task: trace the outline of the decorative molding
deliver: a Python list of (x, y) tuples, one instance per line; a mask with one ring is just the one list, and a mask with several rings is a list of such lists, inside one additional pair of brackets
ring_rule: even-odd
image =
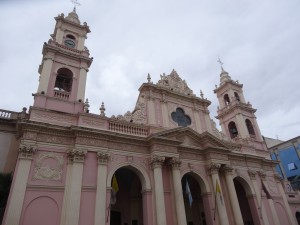
[(83, 163), (84, 161), (85, 156), (87, 152), (86, 150), (76, 149), (71, 149), (73, 150), (69, 150), (67, 153), (69, 160), (71, 163), (75, 162), (79, 162)]
[(275, 172), (274, 177), (276, 181), (281, 183), (283, 179), (277, 172), (276, 174)]
[(172, 91), (182, 94), (193, 96), (195, 96), (196, 95), (192, 93), (194, 92), (187, 86), (186, 81), (181, 79), (175, 70), (173, 69), (170, 75), (164, 75), (166, 74), (160, 75), (160, 79), (161, 78), (156, 85), (162, 87), (166, 88)]
[(228, 174), (232, 174), (233, 168), (231, 165), (227, 165), (227, 164), (223, 166), (222, 165), (221, 169), (223, 173)]
[(171, 169), (180, 169), (181, 165), (181, 163), (182, 163), (180, 159), (175, 157), (173, 157), (169, 160), (168, 164), (173, 168)]
[(248, 174), (251, 180), (255, 180), (256, 178), (256, 174), (258, 173), (254, 170), (249, 169), (248, 172)]
[[(47, 180), (45, 181), (52, 180), (61, 180), (62, 176), (63, 167), (64, 159), (63, 161), (63, 156), (50, 152), (51, 153), (48, 152), (44, 153), (40, 153), (37, 158), (36, 161), (34, 170), (34, 174), (33, 178), (39, 180)], [(44, 162), (48, 159), (52, 159), (56, 161), (54, 166), (48, 165)]]
[(153, 155), (151, 158), (150, 162), (152, 166), (152, 168), (161, 168), (162, 165), (165, 161), (165, 157), (160, 156), (156, 155)]
[(99, 164), (106, 165), (110, 158), (110, 155), (108, 153), (104, 152), (97, 152), (98, 165)]
[(36, 147), (31, 145), (27, 145), (21, 144), (21, 146), (19, 148), (19, 158), (24, 159), (33, 159), (33, 156), (36, 151)]
[(213, 174), (218, 173), (221, 166), (222, 165), (213, 162), (209, 164), (207, 168), (210, 174)]
[(266, 180), (266, 173), (263, 171), (258, 171), (258, 173), (262, 180)]

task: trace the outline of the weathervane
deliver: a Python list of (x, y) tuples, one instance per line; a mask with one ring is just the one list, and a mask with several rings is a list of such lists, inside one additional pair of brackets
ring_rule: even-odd
[(73, 11), (76, 12), (76, 6), (80, 6), (81, 4), (77, 1), (79, 0), (71, 0), (71, 1), (74, 5), (74, 7)]

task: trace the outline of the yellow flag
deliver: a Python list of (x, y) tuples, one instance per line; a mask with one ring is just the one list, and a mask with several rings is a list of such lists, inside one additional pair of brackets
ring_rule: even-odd
[(119, 189), (117, 181), (115, 174), (113, 177), (112, 184), (112, 188), (115, 193), (117, 193)]
[(223, 200), (221, 190), (217, 179), (216, 182), (216, 195), (219, 193), (221, 203), (223, 204)]

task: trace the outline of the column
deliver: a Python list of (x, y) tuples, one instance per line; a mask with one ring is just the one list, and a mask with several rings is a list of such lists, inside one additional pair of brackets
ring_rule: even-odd
[[(275, 225), (279, 225), (279, 219), (277, 214), (276, 211), (273, 199), (272, 198), (268, 198), (268, 197), (267, 195), (267, 200), (271, 210), (273, 221), (274, 221)], [(264, 183), (266, 180), (266, 174), (264, 171), (260, 171), (258, 172), (262, 183), (261, 185), (263, 185), (268, 186), (264, 184)], [(263, 189), (263, 187), (260, 188)]]
[(278, 174), (274, 174), (274, 177), (277, 182), (277, 185), (279, 189), (280, 193), (283, 198), (284, 204), (285, 205), (285, 209), (289, 218), (290, 222), (291, 225), (297, 225), (297, 222), (295, 221), (295, 217), (292, 213), (288, 202), (286, 196), (285, 192), (282, 185), (282, 179), (280, 175)]
[(150, 125), (151, 123), (151, 125), (156, 123), (155, 118), (155, 112), (156, 114), (155, 109), (154, 99), (153, 94), (151, 89), (149, 92), (148, 103), (147, 107), (148, 115), (148, 121)]
[(157, 221), (157, 225), (167, 225), (166, 220), (165, 202), (164, 199), (164, 192), (162, 174), (162, 164), (164, 163), (165, 159), (166, 158), (162, 157), (154, 155), (155, 156), (152, 156), (151, 162), (154, 174), (154, 183), (155, 201), (156, 217)]
[(219, 218), (220, 225), (229, 225), (226, 209), (224, 202), (224, 197), (223, 199), (223, 203), (221, 200), (217, 195), (216, 189), (217, 181), (221, 190), (221, 194), (222, 196), (222, 191), (220, 182), (219, 175), (218, 173), (220, 168), (220, 164), (212, 163), (211, 163), (208, 168), (208, 170), (210, 173), (212, 180), (213, 187), (215, 194), (216, 201), (215, 210), (217, 211)]
[[(81, 66), (80, 71), (78, 75), (79, 76), (77, 80), (78, 83), (77, 94), (75, 101), (76, 100), (82, 99), (80, 100), (85, 101), (85, 95), (86, 81), (88, 69), (83, 67), (82, 68)], [(75, 96), (74, 97), (75, 99)]]
[(182, 191), (181, 178), (180, 171), (181, 161), (177, 158), (172, 158), (169, 162), (172, 168), (173, 182), (174, 191), (175, 199), (176, 212), (177, 220), (177, 224), (180, 225), (187, 225), (186, 219), (186, 215), (185, 211), (183, 195)]
[(228, 165), (225, 165), (222, 169), (225, 175), (226, 182), (228, 191), (229, 193), (229, 197), (233, 211), (234, 218), (235, 222), (236, 225), (244, 225), (240, 208), (237, 196), (236, 191), (233, 180), (232, 173), (233, 169), (232, 166)]
[(165, 94), (163, 92), (163, 96), (161, 102), (162, 114), (163, 122), (163, 126), (165, 127), (169, 127), (169, 115), (167, 101), (165, 98)]
[(25, 195), (27, 183), (29, 175), (31, 165), (34, 153), (36, 150), (33, 146), (25, 145), (21, 145), (19, 149), (19, 159), (15, 173), (13, 184), (11, 189), (10, 198), (7, 207), (6, 211), (6, 215), (3, 221), (3, 224), (15, 225), (19, 225), (22, 211), (23, 203)]
[(267, 216), (265, 208), (262, 201), (261, 192), (262, 191), (261, 188), (259, 188), (256, 178), (256, 174), (258, 173), (254, 170), (248, 170), (248, 173), (252, 182), (255, 192), (257, 198), (258, 208), (260, 215), (260, 221), (261, 219), (264, 225), (269, 225), (269, 221)]
[(146, 225), (152, 225), (153, 223), (153, 218), (152, 195), (152, 191), (150, 190), (144, 190), (142, 191), (143, 209), (143, 224)]
[(82, 178), (84, 158), (87, 152), (84, 150), (77, 149), (73, 149), (68, 152), (67, 153), (69, 160), (70, 166), (68, 166), (68, 169), (70, 169), (70, 177), (69, 181), (66, 185), (65, 189), (65, 193), (63, 207), (65, 209), (63, 217), (65, 218), (65, 222), (64, 224), (62, 220), (62, 224), (67, 225), (75, 225), (79, 223), (80, 205), (81, 196)]
[(95, 215), (95, 219), (94, 224), (97, 225), (104, 225), (106, 221), (106, 191), (107, 167), (107, 163), (109, 159), (109, 155), (106, 153), (101, 152), (97, 152), (98, 163), (97, 174), (97, 183), (96, 196)]

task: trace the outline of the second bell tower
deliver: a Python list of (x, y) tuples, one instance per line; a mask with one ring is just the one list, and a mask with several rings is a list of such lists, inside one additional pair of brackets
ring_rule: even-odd
[(84, 101), (85, 97), (85, 92), (87, 73), (93, 59), (89, 57), (89, 51), (84, 44), (90, 29), (86, 23), (81, 24), (74, 7), (74, 10), (65, 17), (61, 14), (55, 17), (56, 23), (54, 32), (48, 42), (44, 44), (42, 53), (43, 55), (42, 63), (39, 67), (40, 76), (38, 89), (36, 94), (34, 94), (34, 107), (70, 113), (74, 113), (83, 112)]
[(221, 66), (220, 83), (219, 87), (216, 86), (214, 93), (216, 93), (219, 101), (218, 114), (217, 119), (219, 119), (222, 130), (225, 135), (232, 139), (236, 140), (243, 139), (252, 142), (260, 143), (259, 147), (260, 146), (265, 146), (262, 144), (263, 140), (256, 119), (255, 113), (256, 111), (249, 102), (246, 102), (244, 97), (243, 90), (243, 85), (236, 81), (232, 80), (228, 73)]

